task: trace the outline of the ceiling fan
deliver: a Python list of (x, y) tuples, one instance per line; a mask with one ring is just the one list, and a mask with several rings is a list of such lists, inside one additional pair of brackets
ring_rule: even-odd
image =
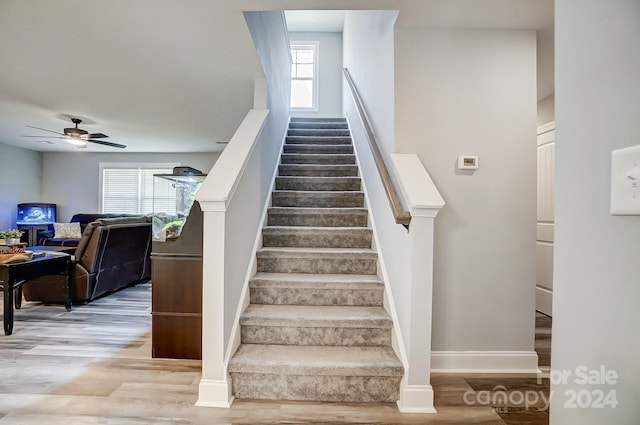
[(25, 137), (52, 138), (57, 138), (62, 139), (79, 148), (86, 148), (86, 142), (89, 142), (117, 148), (126, 148), (125, 145), (110, 142), (103, 140), (99, 140), (110, 137), (102, 133), (89, 133), (85, 130), (78, 127), (82, 120), (78, 118), (71, 118), (72, 123), (75, 124), (75, 127), (64, 128), (63, 133), (38, 127), (27, 125), (28, 127), (56, 134), (59, 136), (22, 136)]

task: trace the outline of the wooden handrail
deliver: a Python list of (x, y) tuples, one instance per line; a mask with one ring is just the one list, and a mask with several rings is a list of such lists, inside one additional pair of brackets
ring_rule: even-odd
[(347, 68), (342, 68), (359, 115), (364, 127), (374, 158), (379, 173), (387, 196), (389, 200), (396, 223), (408, 226), (411, 220), (411, 216), (409, 212), (403, 208), (398, 191), (393, 182), (387, 168), (379, 148), (379, 143), (373, 131), (361, 98), (350, 74)]

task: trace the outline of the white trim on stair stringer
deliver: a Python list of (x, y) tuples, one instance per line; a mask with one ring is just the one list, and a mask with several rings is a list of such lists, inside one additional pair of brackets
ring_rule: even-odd
[[(199, 385), (199, 397), (195, 404), (197, 407), (207, 407), (230, 408), (233, 403), (234, 399), (233, 395), (231, 393), (231, 386), (227, 380), (219, 380), (201, 379)], [(229, 400), (220, 402), (210, 401), (212, 400)]]
[(401, 384), (400, 400), (397, 403), (400, 412), (405, 413), (438, 413), (434, 407), (434, 392), (431, 385), (417, 385)]
[(431, 371), (443, 373), (490, 373), (494, 374), (503, 373), (536, 373), (540, 372), (538, 368), (538, 356), (536, 351), (432, 351), (431, 356)]
[(253, 254), (248, 266), (234, 320), (231, 332), (230, 339), (225, 355), (224, 364), (225, 371), (228, 373), (228, 366), (231, 359), (241, 344), (240, 317), (250, 303), (249, 290), (249, 282), (252, 276), (256, 275), (257, 267), (257, 252), (263, 245), (262, 232), (267, 222), (267, 216), (268, 210), (272, 203), (272, 194), (275, 187), (275, 182), (281, 162), (282, 156), (291, 118), (290, 116), (284, 133), (282, 139), (279, 156), (272, 175), (271, 184), (268, 191), (268, 196), (265, 203), (260, 220), (261, 224), (258, 229), (253, 249)]
[[(407, 383), (408, 357), (405, 347), (399, 322), (389, 278), (385, 262), (381, 252), (378, 248), (380, 245), (377, 230), (373, 216), (369, 207), (369, 199), (365, 181), (361, 173), (362, 168), (351, 128), (349, 117), (346, 117), (358, 167), (358, 171), (365, 199), (365, 205), (367, 208), (369, 227), (371, 227), (373, 235), (373, 244), (372, 248), (378, 253), (378, 275), (383, 282), (385, 290), (384, 293), (384, 308), (391, 317), (393, 324), (392, 343), (392, 347), (402, 362), (405, 372), (400, 385), (400, 399), (397, 404), (401, 412), (412, 413), (435, 413), (433, 406), (433, 391), (431, 386), (412, 386)], [(424, 405), (424, 400), (431, 400), (430, 406)]]

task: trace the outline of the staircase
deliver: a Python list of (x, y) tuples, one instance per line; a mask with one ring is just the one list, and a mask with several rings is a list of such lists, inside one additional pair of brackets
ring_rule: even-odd
[(263, 230), (263, 248), (257, 252), (257, 274), (250, 280), (250, 304), (240, 319), (242, 344), (229, 363), (234, 396), (241, 399), (273, 399), (360, 402), (388, 402), (397, 400), (404, 368), (391, 347), (392, 321), (382, 306), (384, 287), (377, 275), (377, 254), (372, 248), (372, 230), (367, 227), (367, 213), (349, 130), (344, 119), (292, 118), (268, 214), (268, 224)]

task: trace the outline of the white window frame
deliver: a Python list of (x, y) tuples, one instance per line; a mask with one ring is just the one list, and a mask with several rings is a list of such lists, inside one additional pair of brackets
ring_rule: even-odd
[[(313, 41), (290, 41), (290, 49), (293, 50), (295, 46), (302, 46), (307, 47), (312, 46), (314, 50), (314, 78), (297, 78), (291, 77), (291, 80), (313, 80), (312, 107), (291, 107), (291, 111), (304, 111), (313, 112), (319, 110), (319, 40), (315, 40)], [(292, 56), (292, 62), (293, 60), (293, 54)]]
[(180, 166), (181, 162), (109, 162), (99, 162), (99, 211), (103, 214), (103, 205), (104, 197), (103, 199), (104, 170), (109, 168), (120, 169), (154, 169), (161, 168), (173, 169), (173, 167)]

